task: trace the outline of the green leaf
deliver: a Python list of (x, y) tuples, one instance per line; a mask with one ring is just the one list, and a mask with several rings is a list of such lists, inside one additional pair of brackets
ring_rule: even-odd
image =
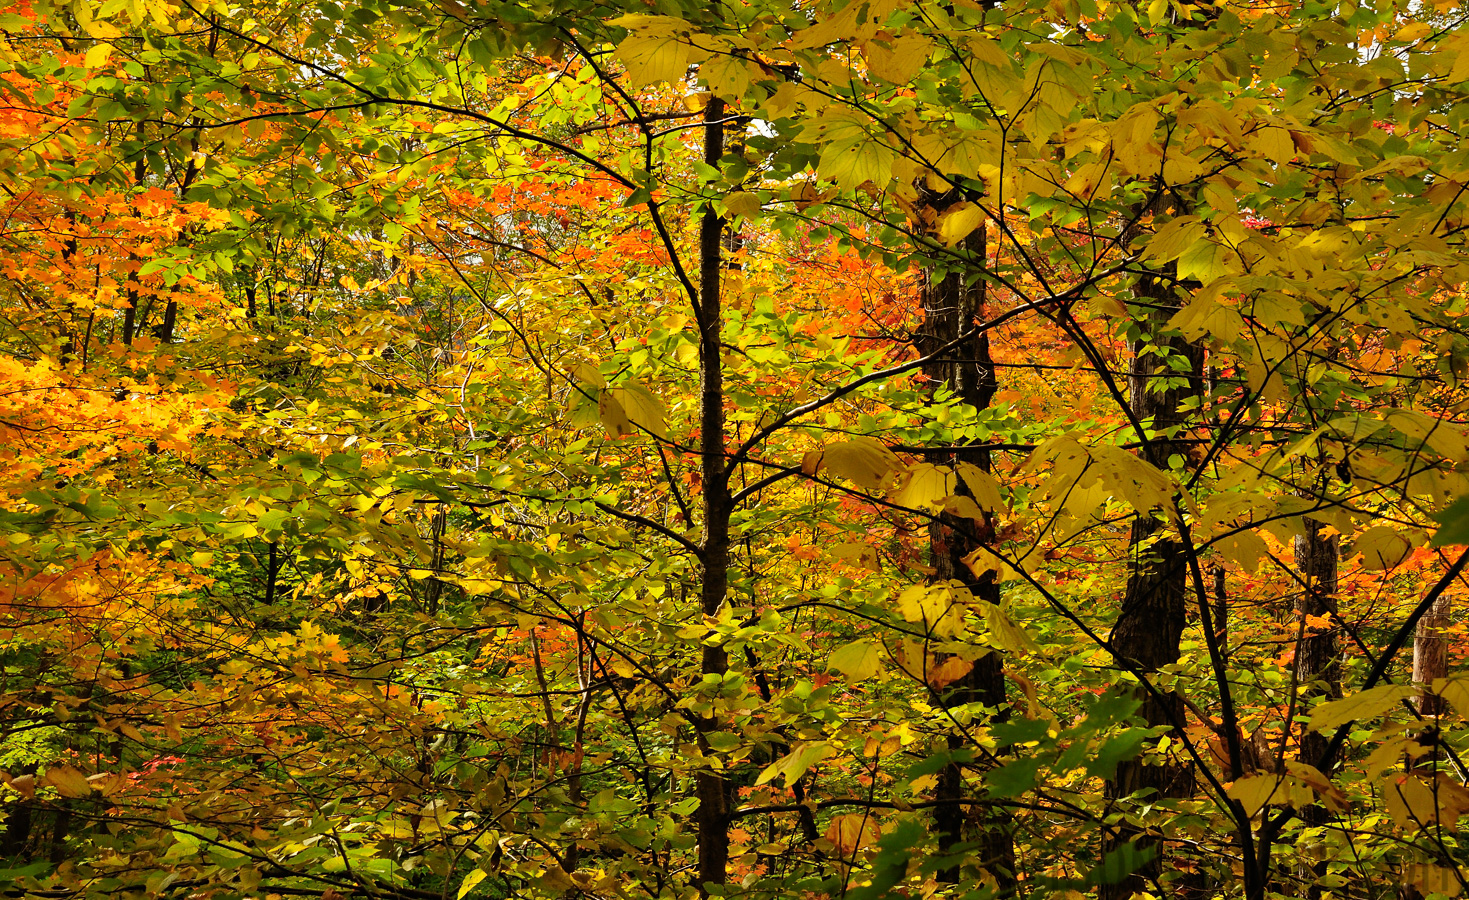
[(1129, 728), (1105, 740), (1094, 752), (1084, 765), (1089, 776), (1110, 780), (1115, 774), (1116, 768), (1121, 762), (1134, 758), (1140, 754), (1150, 732), (1144, 728)]
[(1226, 262), (1226, 249), (1212, 240), (1202, 239), (1192, 244), (1177, 260), (1177, 272), (1180, 279), (1187, 280), (1192, 279), (1206, 285), (1230, 273)]
[(1433, 516), (1434, 520), (1440, 523), (1441, 527), (1434, 533), (1430, 541), (1432, 546), (1460, 545), (1469, 544), (1469, 495), (1460, 498), (1448, 507)]
[(1148, 864), (1156, 855), (1157, 849), (1156, 845), (1141, 846), (1135, 842), (1129, 842), (1119, 846), (1106, 854), (1102, 862), (1088, 874), (1087, 879), (1091, 884), (1118, 884)]

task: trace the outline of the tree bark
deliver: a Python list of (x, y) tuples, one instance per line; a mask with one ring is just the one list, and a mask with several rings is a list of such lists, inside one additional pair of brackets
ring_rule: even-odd
[[(1188, 556), (1182, 542), (1174, 537), (1166, 520), (1141, 514), (1133, 520), (1129, 543), (1132, 565), (1119, 616), (1110, 636), (1112, 653), (1147, 676), (1179, 660), (1180, 640), (1186, 623), (1188, 596)], [(1160, 336), (1179, 302), (1170, 286), (1172, 280), (1148, 274), (1139, 279), (1135, 294), (1149, 305), (1141, 323), (1148, 333), (1135, 343), (1129, 386), (1129, 404), (1137, 420), (1147, 426), (1148, 436), (1140, 454), (1148, 463), (1167, 471), (1170, 456), (1181, 451), (1174, 441), (1187, 419), (1180, 405), (1202, 393), (1203, 349), (1177, 336)], [(1140, 792), (1154, 799), (1187, 797), (1193, 792), (1194, 774), (1188, 763), (1152, 765), (1135, 759), (1122, 762), (1106, 788), (1107, 797), (1118, 799)], [(1127, 898), (1162, 873), (1162, 848), (1155, 838), (1125, 826), (1103, 843), (1108, 851), (1134, 840), (1140, 848), (1157, 847), (1154, 858), (1134, 875), (1101, 891), (1104, 898)], [(1182, 699), (1171, 693), (1160, 696), (1139, 687), (1140, 715), (1148, 727), (1175, 726), (1185, 720)]]
[(1436, 717), (1448, 712), (1444, 699), (1430, 690), (1433, 680), (1448, 676), (1448, 641), (1446, 630), (1450, 624), (1451, 598), (1445, 592), (1437, 598), (1416, 626), (1415, 634), (1413, 664), (1413, 681), (1420, 685), (1417, 708), (1424, 717)]
[[(1304, 587), (1297, 605), (1297, 613), (1302, 619), (1301, 635), (1296, 648), (1295, 673), (1298, 690), (1298, 703), (1304, 706), (1310, 698), (1324, 696), (1335, 698), (1341, 697), (1340, 657), (1335, 626), (1321, 621), (1337, 612), (1336, 596), (1339, 562), (1338, 540), (1335, 535), (1327, 536), (1322, 522), (1306, 517), (1304, 533), (1294, 539), (1294, 558)], [(1299, 753), (1302, 762), (1315, 767), (1325, 754), (1331, 735), (1313, 731), (1302, 731)], [(1314, 882), (1327, 872), (1324, 860), (1313, 864), (1299, 863), (1296, 874), (1307, 886), (1306, 897), (1312, 900), (1321, 896), (1321, 890)], [(1300, 810), (1301, 821), (1310, 828), (1324, 826), (1332, 817), (1324, 806), (1317, 804)]]
[[(936, 582), (961, 581), (977, 599), (997, 604), (1001, 601), (1000, 589), (992, 574), (977, 579), (963, 560), (993, 536), (993, 524), (988, 514), (981, 524), (941, 512), (929, 526), (930, 556)], [(967, 283), (963, 271), (927, 279), (923, 289), (924, 322), (918, 350), (927, 355), (954, 341), (984, 315), (985, 282)], [(935, 387), (946, 383), (961, 401), (977, 409), (988, 408), (998, 387), (987, 332), (979, 332), (923, 366), (923, 373)], [(1008, 813), (1002, 807), (978, 804), (978, 863), (998, 884), (1001, 896), (1012, 895), (1015, 888), (1015, 854)], [(979, 702), (998, 711), (1005, 701), (1003, 657), (996, 649), (976, 661), (973, 669), (960, 680), (938, 690), (940, 702), (948, 709)], [(940, 850), (947, 852), (964, 840), (965, 812), (963, 767), (952, 762), (941, 771), (935, 793), (935, 825)], [(988, 472), (992, 464), (988, 449), (931, 451), (927, 461), (936, 464), (968, 462)], [(982, 228), (966, 239), (965, 249), (982, 260), (986, 250), (986, 230)], [(958, 865), (940, 871), (940, 880), (956, 884), (960, 876)], [(952, 731), (946, 740), (951, 751), (964, 747), (964, 736)], [(967, 493), (961, 479), (957, 485), (958, 492)]]
[[(722, 241), (725, 222), (710, 205), (705, 208), (700, 225), (700, 276), (697, 309), (701, 357), (700, 448), (705, 527), (702, 560), (701, 609), (705, 615), (716, 615), (727, 600), (730, 551), (729, 520), (732, 505), (726, 457), (722, 357), (722, 313), (720, 283), (722, 272)], [(726, 883), (729, 847), (728, 824), (728, 784), (721, 773), (706, 769), (696, 775), (697, 796), (696, 827), (699, 850), (698, 880), (701, 896), (709, 896), (709, 887)], [(715, 168), (723, 156), (724, 102), (711, 95), (704, 116), (704, 161)], [(723, 675), (728, 669), (727, 653), (722, 645), (703, 647), (700, 673), (704, 675)], [(701, 723), (699, 741), (715, 724), (707, 721)]]

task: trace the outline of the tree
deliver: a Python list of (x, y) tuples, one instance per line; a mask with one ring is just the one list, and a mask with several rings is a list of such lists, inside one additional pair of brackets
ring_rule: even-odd
[[(1408, 639), (1460, 580), (1469, 438), (1462, 421), (1461, 35), (1453, 8), (898, 4), (647, 6), (435, 3), (169, 6), (37, 2), (6, 15), (7, 282), (3, 292), (6, 453), (4, 851), (23, 893), (427, 896), (1163, 893), (1372, 895), (1404, 882), (1427, 894), (1463, 886), (1450, 826), (1469, 806), (1460, 759), (1464, 687), (1451, 668), (1416, 688), (1405, 683)], [(1231, 599), (1226, 634), (1210, 593)]]

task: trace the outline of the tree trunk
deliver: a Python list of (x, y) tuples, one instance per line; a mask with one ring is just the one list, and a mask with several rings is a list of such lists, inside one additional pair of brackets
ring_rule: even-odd
[[(1447, 676), (1447, 653), (1448, 639), (1444, 632), (1450, 623), (1451, 599), (1445, 592), (1439, 596), (1420, 619), (1415, 630), (1413, 662), (1413, 681), (1420, 686), (1416, 704), (1419, 713), (1426, 718), (1436, 718), (1450, 711), (1440, 695), (1431, 692), (1432, 681)], [(1441, 752), (1436, 746), (1432, 752), (1418, 759), (1414, 768), (1426, 778), (1432, 780), (1442, 759)], [(1422, 900), (1424, 894), (1415, 886), (1407, 883), (1400, 885), (1397, 896), (1401, 900)]]
[[(1147, 675), (1178, 661), (1180, 640), (1187, 619), (1188, 573), (1186, 549), (1163, 519), (1141, 514), (1134, 519), (1130, 536), (1132, 566), (1118, 619), (1109, 638), (1113, 654)], [(1166, 472), (1171, 455), (1184, 451), (1176, 440), (1186, 419), (1180, 404), (1201, 394), (1203, 349), (1178, 337), (1160, 337), (1179, 302), (1166, 279), (1147, 274), (1139, 279), (1135, 294), (1149, 305), (1141, 325), (1150, 333), (1135, 342), (1128, 401), (1137, 420), (1148, 427), (1148, 438), (1139, 454), (1148, 462)], [(1122, 762), (1106, 788), (1107, 796), (1118, 800), (1140, 791), (1152, 799), (1188, 797), (1194, 789), (1193, 768), (1185, 763), (1154, 765), (1135, 759)], [(1127, 898), (1157, 878), (1162, 871), (1162, 848), (1155, 839), (1124, 825), (1103, 844), (1108, 851), (1134, 840), (1141, 849), (1156, 847), (1154, 858), (1133, 876), (1103, 889), (1103, 898)], [(1160, 696), (1139, 687), (1140, 715), (1149, 727), (1174, 726), (1185, 721), (1182, 699), (1173, 693)]]
[(1420, 685), (1417, 708), (1424, 717), (1437, 717), (1448, 711), (1442, 697), (1430, 691), (1432, 683), (1435, 679), (1447, 677), (1448, 671), (1448, 639), (1445, 632), (1450, 624), (1451, 597), (1445, 592), (1438, 597), (1417, 624), (1415, 634), (1413, 662), (1413, 681)]
[[(992, 574), (977, 579), (963, 560), (994, 533), (989, 515), (980, 524), (942, 512), (929, 524), (930, 556), (936, 582), (960, 581), (978, 599), (997, 604), (1001, 601), (1000, 589)], [(939, 279), (927, 279), (923, 292), (924, 325), (919, 340), (919, 350), (926, 355), (955, 340), (984, 315), (985, 282), (967, 284), (963, 272), (952, 272)], [(987, 332), (980, 332), (922, 368), (933, 386), (947, 384), (963, 402), (980, 410), (989, 407), (997, 388)], [(1015, 884), (1015, 857), (1009, 817), (1001, 806), (975, 805), (979, 831), (977, 861), (995, 880), (1003, 897), (1014, 893)], [(977, 702), (998, 710), (1006, 700), (1002, 656), (998, 650), (991, 650), (961, 679), (938, 689), (940, 702), (949, 709)], [(964, 840), (965, 802), (962, 766), (952, 762), (940, 772), (935, 795), (935, 825), (941, 851), (947, 852)], [(989, 450), (932, 451), (927, 458), (933, 464), (972, 463), (987, 472), (992, 468)], [(986, 248), (986, 231), (982, 228), (965, 241), (965, 249), (983, 260)], [(940, 872), (940, 880), (955, 884), (960, 878), (959, 866), (951, 866)], [(950, 751), (962, 748), (964, 736), (951, 732), (947, 740)], [(956, 490), (967, 494), (961, 478)]]
[[(701, 358), (700, 447), (705, 526), (702, 560), (701, 610), (705, 615), (716, 615), (727, 599), (730, 551), (729, 520), (732, 507), (726, 457), (721, 334), (722, 322), (720, 283), (722, 272), (722, 240), (725, 222), (710, 205), (705, 208), (700, 226), (700, 278), (697, 308)], [(710, 886), (725, 884), (729, 849), (728, 822), (728, 784), (721, 773), (707, 769), (696, 774), (697, 797), (696, 827), (699, 850), (698, 880), (701, 896), (708, 896)], [(704, 160), (716, 168), (723, 155), (724, 102), (711, 95), (704, 115)], [(704, 675), (723, 675), (728, 669), (727, 653), (722, 645), (703, 647), (700, 672)], [(704, 743), (703, 734), (715, 726), (711, 720), (701, 723), (699, 742)]]
[[(1310, 698), (1324, 696), (1336, 698), (1341, 696), (1340, 658), (1335, 626), (1323, 620), (1335, 613), (1339, 557), (1337, 536), (1326, 536), (1322, 522), (1305, 518), (1305, 533), (1294, 540), (1295, 562), (1304, 586), (1296, 609), (1302, 620), (1301, 636), (1296, 648), (1295, 667), (1299, 704), (1304, 707)], [(1304, 731), (1300, 740), (1300, 761), (1315, 767), (1325, 754), (1330, 737), (1327, 733)], [(1296, 875), (1308, 886), (1306, 896), (1314, 900), (1322, 894), (1314, 882), (1325, 873), (1325, 859), (1313, 864), (1300, 863)], [(1331, 819), (1328, 809), (1318, 804), (1300, 810), (1301, 821), (1308, 827), (1321, 827)]]

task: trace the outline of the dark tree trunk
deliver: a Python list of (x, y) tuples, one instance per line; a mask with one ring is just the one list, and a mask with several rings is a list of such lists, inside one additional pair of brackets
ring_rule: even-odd
[[(1139, 514), (1133, 523), (1130, 536), (1132, 566), (1118, 619), (1109, 638), (1113, 654), (1147, 675), (1178, 661), (1181, 636), (1187, 620), (1188, 588), (1188, 555), (1165, 519)], [(1172, 280), (1146, 275), (1137, 283), (1136, 294), (1149, 306), (1141, 324), (1149, 333), (1135, 344), (1128, 398), (1135, 418), (1148, 428), (1149, 436), (1140, 454), (1148, 463), (1167, 471), (1171, 454), (1182, 452), (1185, 445), (1176, 442), (1187, 417), (1180, 405), (1202, 393), (1203, 348), (1177, 337), (1160, 337), (1179, 301), (1169, 286)], [(1188, 797), (1194, 789), (1194, 773), (1187, 763), (1151, 765), (1137, 758), (1120, 763), (1113, 780), (1107, 784), (1107, 796), (1119, 799), (1141, 791), (1152, 799)], [(1152, 838), (1124, 826), (1103, 845), (1107, 851), (1134, 839), (1142, 848), (1156, 847), (1153, 860), (1133, 876), (1102, 891), (1105, 898), (1125, 898), (1142, 889), (1162, 872), (1162, 847)], [(1140, 715), (1149, 727), (1174, 726), (1184, 721), (1182, 698), (1170, 693), (1160, 696), (1139, 687)]]
[[(730, 553), (729, 519), (732, 506), (726, 456), (721, 335), (722, 317), (720, 286), (725, 222), (711, 206), (705, 208), (700, 227), (700, 278), (697, 308), (701, 358), (700, 447), (705, 526), (702, 560), (701, 609), (706, 615), (716, 615), (727, 600)], [(699, 850), (698, 879), (701, 896), (708, 896), (710, 886), (726, 882), (729, 850), (728, 821), (728, 785), (723, 775), (707, 768), (696, 775), (697, 796), (696, 827)], [(724, 102), (711, 95), (704, 115), (704, 157), (707, 164), (717, 167), (723, 155)], [(703, 647), (700, 672), (705, 675), (723, 675), (728, 669), (728, 658), (723, 645)], [(713, 722), (702, 723), (700, 742)]]
[[(1323, 524), (1307, 517), (1304, 521), (1305, 532), (1294, 540), (1295, 562), (1304, 586), (1297, 605), (1297, 613), (1302, 618), (1301, 636), (1296, 648), (1295, 665), (1299, 701), (1303, 706), (1312, 698), (1324, 696), (1336, 698), (1341, 696), (1340, 656), (1335, 626), (1323, 620), (1335, 614), (1339, 558), (1337, 537), (1326, 535)], [(1324, 757), (1330, 737), (1326, 732), (1302, 731), (1299, 755), (1301, 762), (1314, 766)], [(1305, 896), (1313, 900), (1322, 894), (1314, 882), (1326, 872), (1324, 860), (1314, 864), (1299, 866), (1297, 876), (1310, 885)], [(1308, 826), (1325, 826), (1331, 817), (1327, 809), (1319, 804), (1300, 810), (1301, 821)]]
[[(923, 291), (924, 322), (918, 349), (926, 356), (955, 341), (984, 316), (985, 282), (968, 283), (962, 270), (926, 280)], [(981, 524), (942, 512), (929, 524), (930, 556), (936, 582), (960, 581), (979, 599), (998, 604), (1001, 599), (999, 586), (991, 574), (978, 579), (963, 561), (994, 533), (988, 514)], [(987, 332), (980, 331), (922, 368), (933, 386), (947, 384), (962, 401), (980, 410), (989, 406), (998, 387)], [(1003, 896), (1013, 894), (1015, 885), (1015, 857), (1009, 817), (1002, 807), (976, 804), (978, 862), (996, 881)], [(1003, 658), (996, 649), (975, 662), (974, 668), (960, 680), (939, 689), (941, 703), (949, 709), (976, 702), (999, 710), (1005, 700)], [(941, 771), (936, 789), (935, 826), (941, 851), (948, 851), (965, 839), (966, 812), (963, 769), (953, 762)], [(935, 464), (970, 463), (988, 472), (992, 464), (988, 450), (979, 449), (929, 452), (928, 461)], [(986, 232), (982, 228), (965, 241), (965, 249), (982, 260), (986, 249)], [(958, 865), (940, 872), (941, 880), (953, 883), (960, 879)], [(963, 747), (965, 740), (962, 734), (950, 733), (947, 743), (952, 751)], [(968, 493), (960, 479), (958, 491)]]

